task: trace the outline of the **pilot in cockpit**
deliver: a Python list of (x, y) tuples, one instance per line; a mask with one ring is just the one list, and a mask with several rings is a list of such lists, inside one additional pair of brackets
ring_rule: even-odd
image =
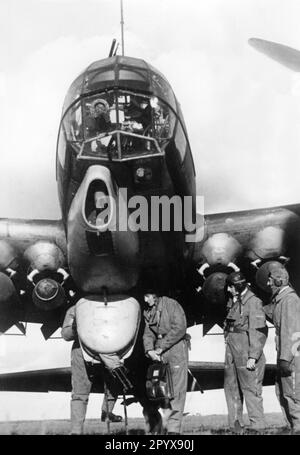
[(125, 129), (138, 134), (146, 134), (148, 129), (151, 125), (151, 108), (149, 104), (141, 103), (137, 101), (132, 98), (130, 103), (128, 107), (126, 108), (125, 113), (125, 122), (123, 122), (123, 129)]
[(91, 111), (93, 120), (94, 120), (94, 130), (95, 130), (97, 134), (108, 131), (111, 127), (111, 123), (109, 113), (109, 105), (106, 100), (102, 99), (98, 99), (93, 102)]
[[(88, 113), (85, 124), (88, 138), (97, 137), (99, 134), (107, 132), (111, 130), (110, 109), (108, 102), (104, 99), (98, 97), (89, 107)], [(99, 152), (103, 145), (105, 149), (105, 143), (101, 144), (106, 139), (101, 140), (95, 140), (91, 142), (91, 152)]]
[(106, 100), (99, 98), (86, 106), (85, 124), (86, 136), (89, 138), (94, 137), (101, 133), (110, 130), (111, 124), (109, 113), (109, 105)]

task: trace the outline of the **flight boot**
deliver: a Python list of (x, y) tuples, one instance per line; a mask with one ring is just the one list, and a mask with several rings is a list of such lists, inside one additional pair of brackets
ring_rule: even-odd
[(111, 412), (107, 413), (106, 411), (102, 411), (101, 416), (101, 421), (104, 422), (108, 419), (113, 423), (121, 422), (123, 420), (122, 416), (118, 415), (115, 414)]

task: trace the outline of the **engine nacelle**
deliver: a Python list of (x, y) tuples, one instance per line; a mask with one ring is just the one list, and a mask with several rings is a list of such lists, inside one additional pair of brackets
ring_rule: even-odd
[(127, 355), (134, 345), (136, 340), (141, 318), (141, 313), (140, 306), (136, 299), (127, 296), (115, 295), (107, 297), (107, 303), (103, 298), (96, 296), (89, 296), (89, 298), (83, 298), (78, 301), (76, 305), (76, 321), (78, 334), (83, 346), (87, 348), (90, 352), (97, 354), (117, 354), (123, 358)]
[(66, 299), (65, 293), (62, 285), (53, 279), (49, 278), (44, 278), (39, 280), (35, 286), (32, 293), (32, 299), (37, 308), (42, 310), (47, 311), (53, 310), (61, 306), (65, 303)]
[(55, 271), (64, 264), (64, 256), (61, 250), (55, 243), (44, 241), (39, 241), (27, 248), (24, 254), (24, 258), (28, 261), (32, 269), (36, 269), (40, 272), (46, 270)]
[(239, 254), (241, 250), (241, 246), (237, 240), (233, 237), (225, 233), (217, 233), (208, 238), (205, 242), (202, 249), (202, 254), (206, 260), (209, 265), (219, 264), (226, 265), (230, 262), (234, 262), (236, 258)]
[(250, 245), (250, 254), (249, 256), (253, 259), (259, 258), (262, 259), (269, 259), (277, 257), (284, 254), (286, 249), (285, 240), (285, 234), (283, 230), (278, 227), (268, 226), (257, 232), (252, 239)]

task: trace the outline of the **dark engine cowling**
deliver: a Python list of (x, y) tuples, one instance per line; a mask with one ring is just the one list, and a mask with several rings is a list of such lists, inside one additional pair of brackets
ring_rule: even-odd
[(65, 292), (63, 288), (63, 283), (64, 277), (61, 272), (64, 272), (62, 268), (64, 261), (64, 255), (58, 246), (52, 242), (40, 241), (30, 246), (25, 252), (24, 257), (29, 264), (29, 268), (31, 271), (27, 277), (34, 287), (32, 293), (32, 299), (36, 307), (45, 311), (53, 310), (63, 305), (66, 300)]
[(203, 293), (206, 298), (211, 304), (220, 306), (225, 308), (226, 304), (226, 298), (225, 289), (227, 274), (222, 272), (216, 272), (209, 275), (203, 284)]
[(35, 286), (32, 293), (32, 299), (37, 308), (47, 311), (55, 309), (63, 305), (66, 299), (64, 290), (61, 284), (55, 280), (51, 278), (43, 278), (38, 281)]

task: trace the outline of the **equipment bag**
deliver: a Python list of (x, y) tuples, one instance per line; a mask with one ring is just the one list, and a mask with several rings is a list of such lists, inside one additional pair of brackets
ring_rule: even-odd
[(146, 389), (147, 395), (150, 400), (156, 401), (170, 399), (174, 397), (173, 385), (171, 373), (169, 364), (159, 362), (155, 362), (149, 366), (147, 372)]

